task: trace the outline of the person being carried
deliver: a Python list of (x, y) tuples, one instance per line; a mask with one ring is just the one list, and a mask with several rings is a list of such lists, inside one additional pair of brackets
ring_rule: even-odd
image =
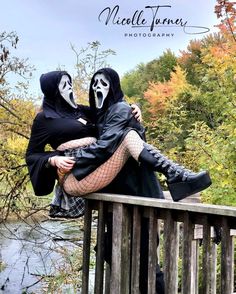
[[(125, 102), (118, 73), (110, 68), (104, 68), (97, 71), (91, 79), (89, 94), (89, 99), (92, 123), (95, 123), (98, 129), (98, 138), (96, 142), (84, 147), (66, 150), (66, 154), (69, 154), (74, 161), (73, 166), (69, 173), (67, 167), (63, 165), (59, 165), (64, 190), (70, 195), (77, 196), (81, 196), (101, 189), (106, 186), (115, 178), (122, 168), (129, 157), (133, 157), (137, 162), (142, 163), (154, 171), (160, 172), (166, 176), (168, 188), (174, 201), (178, 201), (193, 194), (201, 191), (211, 185), (211, 180), (207, 171), (193, 172), (170, 160), (157, 149), (151, 145), (145, 142), (145, 135), (144, 127), (133, 118), (131, 107)], [(54, 165), (53, 157), (50, 164)]]

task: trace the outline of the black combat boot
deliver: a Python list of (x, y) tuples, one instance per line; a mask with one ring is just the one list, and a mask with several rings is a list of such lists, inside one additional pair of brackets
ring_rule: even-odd
[(161, 172), (166, 176), (167, 180), (167, 184), (172, 197), (174, 201), (178, 201), (189, 196), (193, 194), (201, 191), (205, 189), (211, 185), (211, 180), (209, 175), (207, 171), (202, 171), (198, 173), (195, 173), (173, 162), (163, 155), (160, 151), (156, 149), (151, 145), (144, 143), (144, 148), (139, 156), (139, 162), (144, 163), (152, 167), (154, 171)]

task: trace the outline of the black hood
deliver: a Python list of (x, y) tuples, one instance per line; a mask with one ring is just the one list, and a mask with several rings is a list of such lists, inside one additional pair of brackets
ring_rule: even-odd
[(44, 95), (43, 102), (43, 110), (45, 114), (46, 117), (57, 118), (65, 117), (70, 118), (77, 117), (77, 109), (74, 108), (67, 103), (60, 94), (58, 87), (62, 76), (65, 75), (69, 76), (70, 81), (72, 80), (70, 75), (65, 71), (52, 71), (45, 74), (42, 74), (40, 78), (40, 83), (41, 89)]
[[(91, 110), (94, 114), (96, 118), (98, 113), (102, 112), (103, 113), (112, 105), (123, 100), (124, 95), (121, 89), (120, 80), (118, 73), (114, 70), (110, 68), (103, 68), (99, 70), (93, 75), (93, 76), (90, 83), (89, 96), (89, 102)], [(109, 80), (110, 84), (110, 89), (108, 95), (105, 100), (102, 108), (98, 110), (96, 107), (94, 92), (92, 88), (92, 86), (94, 82), (94, 78), (96, 74), (104, 74), (107, 79)]]

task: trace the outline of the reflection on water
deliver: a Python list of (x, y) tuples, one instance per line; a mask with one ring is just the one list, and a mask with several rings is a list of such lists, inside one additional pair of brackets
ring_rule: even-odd
[[(40, 281), (43, 275), (53, 275), (54, 271), (54, 261), (60, 262), (60, 258), (63, 258), (55, 251), (61, 247), (74, 248), (75, 246), (82, 245), (82, 233), (79, 229), (78, 223), (69, 223), (57, 221), (46, 221), (46, 222), (29, 225), (23, 222), (20, 222), (0, 224), (0, 244), (1, 248), (0, 259), (1, 263), (6, 266), (0, 273), (0, 293), (8, 294), (36, 293), (41, 294), (42, 292), (43, 281)], [(63, 238), (69, 239), (74, 238), (79, 240), (74, 243), (67, 241), (57, 241)], [(63, 291), (65, 293), (73, 293), (71, 292)]]

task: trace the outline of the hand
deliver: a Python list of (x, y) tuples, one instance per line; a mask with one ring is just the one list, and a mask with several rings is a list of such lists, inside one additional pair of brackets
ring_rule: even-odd
[(140, 108), (135, 104), (131, 104), (132, 112), (133, 116), (135, 117), (138, 122), (142, 122), (142, 114)]
[(66, 173), (70, 171), (73, 167), (75, 163), (75, 161), (73, 157), (61, 156), (53, 156), (52, 158), (51, 156), (50, 164), (53, 166), (57, 167), (62, 172)]

